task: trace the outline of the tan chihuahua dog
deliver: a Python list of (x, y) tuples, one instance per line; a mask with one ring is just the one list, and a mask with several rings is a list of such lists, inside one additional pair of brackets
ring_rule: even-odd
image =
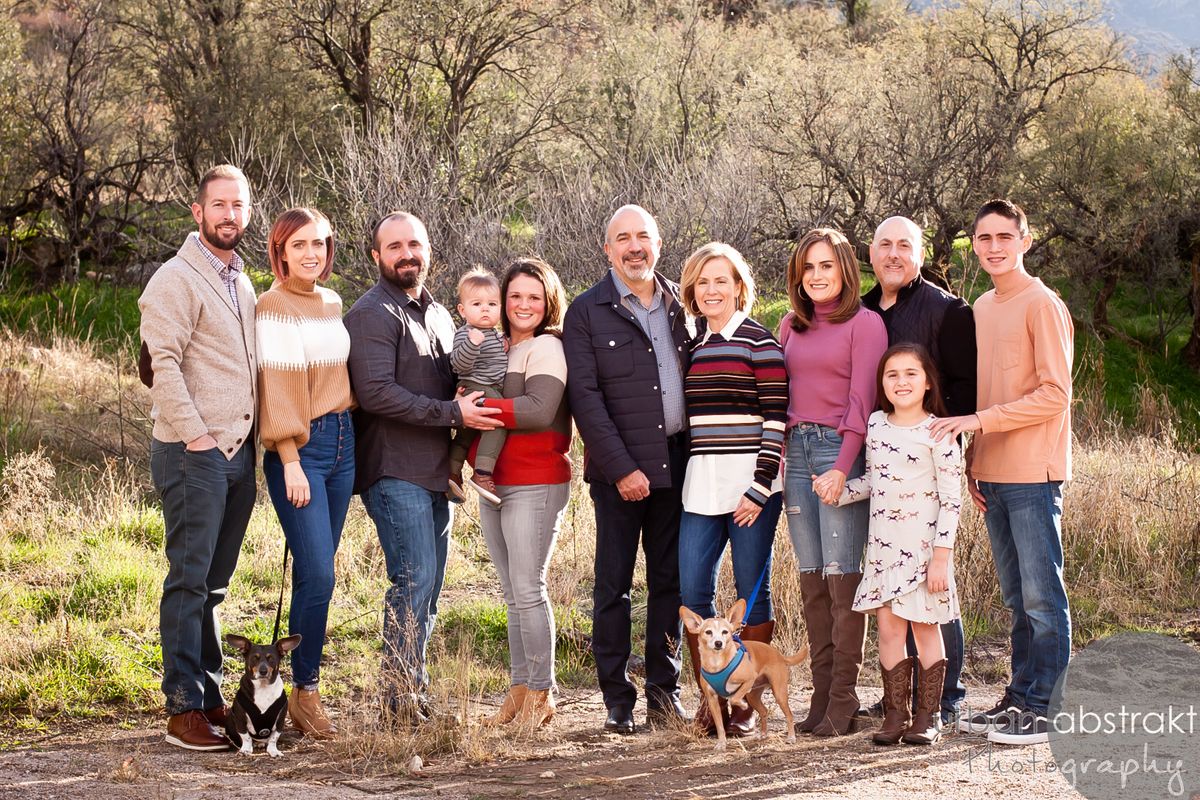
[[(713, 720), (722, 720), (718, 696), (726, 697), (732, 705), (745, 709), (749, 705), (758, 713), (761, 737), (766, 737), (768, 712), (760, 697), (769, 686), (788, 723), (786, 740), (790, 743), (795, 741), (793, 718), (788, 699), (789, 668), (802, 662), (808, 655), (808, 647), (791, 657), (786, 657), (770, 644), (753, 641), (740, 642), (734, 638), (743, 625), (747, 601), (740, 599), (723, 616), (705, 620), (685, 606), (680, 607), (680, 617), (687, 630), (698, 637), (702, 682), (701, 687)], [(725, 750), (726, 744), (724, 727), (718, 723), (716, 727), (718, 739), (716, 751)]]

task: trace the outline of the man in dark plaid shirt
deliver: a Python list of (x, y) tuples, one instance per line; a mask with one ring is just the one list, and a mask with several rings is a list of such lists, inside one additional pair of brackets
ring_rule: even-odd
[(500, 426), (492, 417), (501, 411), (477, 406), (481, 391), (455, 398), (456, 382), (448, 360), (455, 328), (449, 312), (424, 287), (430, 260), (429, 237), (422, 222), (410, 213), (396, 212), (385, 217), (375, 228), (371, 254), (380, 272), (380, 281), (357, 301), (344, 320), (351, 337), (350, 376), (359, 407), (354, 418), (356, 437), (356, 493), (360, 493), (366, 508), (376, 526), (391, 583), (385, 597), (383, 640), (386, 708), (395, 716), (419, 723), (430, 717), (424, 653), (434, 624), (445, 569), (452, 515), (447, 499), (451, 428), (464, 426), (486, 431)]

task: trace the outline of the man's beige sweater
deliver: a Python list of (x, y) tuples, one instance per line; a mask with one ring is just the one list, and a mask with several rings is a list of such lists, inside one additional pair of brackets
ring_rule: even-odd
[(206, 259), (194, 237), (188, 238), (175, 257), (163, 264), (151, 278), (139, 300), (142, 336), (151, 357), (154, 379), (151, 390), (154, 439), (164, 442), (189, 442), (207, 433), (214, 437), (223, 456), (231, 458), (252, 433), (256, 403), (255, 295), (249, 280), (243, 273), (237, 277), (240, 317), (218, 273)]

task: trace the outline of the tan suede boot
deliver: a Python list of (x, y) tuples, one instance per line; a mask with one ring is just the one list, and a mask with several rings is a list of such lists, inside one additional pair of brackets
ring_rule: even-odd
[(288, 698), (288, 712), (294, 727), (303, 733), (318, 738), (331, 738), (337, 734), (337, 729), (327, 715), (321, 702), (318, 689), (309, 690), (294, 688)]
[(534, 730), (542, 727), (549, 723), (556, 713), (556, 706), (551, 690), (528, 690), (516, 718), (516, 724)]
[(824, 718), (828, 704), (834, 654), (832, 634), (833, 622), (828, 584), (820, 571), (814, 572), (803, 572), (799, 574), (802, 595), (803, 611), (809, 645), (813, 688), (808, 714), (805, 719), (795, 725), (797, 733), (810, 734)]
[(918, 700), (917, 711), (910, 726), (903, 737), (903, 742), (907, 744), (932, 745), (940, 739), (941, 731), (941, 719), (940, 708), (947, 661), (943, 659), (928, 667), (921, 667), (918, 689)]
[(909, 707), (913, 674), (914, 659), (910, 657), (901, 661), (891, 669), (884, 669), (881, 662), (880, 666), (883, 683), (883, 699), (884, 717), (882, 725), (873, 735), (872, 739), (876, 744), (887, 745), (897, 745), (906, 732), (911, 721)]
[(834, 653), (828, 704), (825, 717), (813, 731), (815, 736), (837, 736), (849, 734), (857, 729), (859, 721), (855, 716), (859, 708), (856, 686), (864, 655), (866, 628), (866, 616), (853, 610), (853, 603), (862, 573), (827, 575), (833, 620), (832, 635)]
[[(729, 719), (726, 725), (726, 735), (735, 738), (751, 736), (757, 733), (757, 727), (756, 712), (750, 707), (744, 708), (732, 707), (729, 712)], [(757, 625), (744, 627), (740, 634), (740, 638), (744, 641), (755, 641), (768, 643), (772, 641), (775, 624), (774, 619)]]
[(507, 724), (515, 719), (522, 706), (528, 691), (527, 686), (523, 684), (516, 684), (511, 686), (504, 698), (497, 713), (484, 719), (482, 724), (486, 726), (497, 726)]

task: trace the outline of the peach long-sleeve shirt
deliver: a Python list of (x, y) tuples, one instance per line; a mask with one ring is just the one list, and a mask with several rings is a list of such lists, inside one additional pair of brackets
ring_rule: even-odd
[(1000, 295), (993, 288), (974, 303), (978, 348), (978, 414), (983, 429), (975, 435), (969, 460), (971, 476), (976, 480), (1003, 483), (1030, 483), (1071, 480), (1071, 419), (1073, 343), (1073, 324), (1068, 310), (1057, 294), (1038, 279), (1028, 275), (1025, 282)]

